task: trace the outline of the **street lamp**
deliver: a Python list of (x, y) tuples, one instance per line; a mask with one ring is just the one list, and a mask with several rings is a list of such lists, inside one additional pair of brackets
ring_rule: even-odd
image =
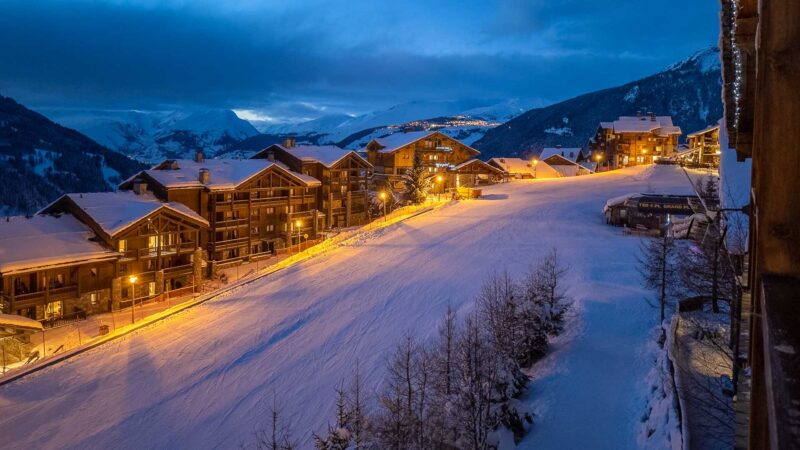
[(443, 186), (442, 181), (443, 183), (443, 177), (440, 175), (439, 174), (436, 178), (436, 182), (440, 185), (437, 196), (437, 200), (440, 200), (441, 192), (443, 190)]
[(300, 220), (296, 220), (295, 223), (298, 233), (298, 251), (302, 250), (301, 249), (301, 229), (302, 223)]
[(533, 174), (534, 178), (537, 178), (537, 175), (536, 168), (539, 161), (539, 160), (535, 158), (532, 160), (533, 170), (534, 168), (534, 172)]
[(386, 192), (382, 192), (384, 191), (380, 192), (379, 196), (382, 201), (383, 205), (383, 213), (385, 223), (386, 221)]
[(135, 317), (134, 312), (136, 294), (135, 289), (135, 284), (138, 279), (136, 275), (130, 275), (128, 281), (130, 282), (132, 291), (131, 296), (131, 303), (132, 301), (131, 307), (132, 321), (132, 325), (135, 321)]

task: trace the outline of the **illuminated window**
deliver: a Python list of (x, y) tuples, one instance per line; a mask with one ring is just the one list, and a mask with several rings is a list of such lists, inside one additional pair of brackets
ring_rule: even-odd
[(97, 298), (97, 294), (95, 293), (91, 293), (90, 296), (90, 301), (91, 305), (97, 305), (98, 300)]
[(148, 294), (149, 296), (153, 296), (156, 295), (156, 283), (154, 282), (149, 282), (148, 285)]
[(118, 243), (118, 250), (119, 252), (123, 252), (127, 251), (127, 241), (124, 239), (120, 239)]

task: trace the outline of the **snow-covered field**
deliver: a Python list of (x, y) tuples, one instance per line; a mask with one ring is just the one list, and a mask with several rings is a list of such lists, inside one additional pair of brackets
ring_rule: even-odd
[(650, 367), (643, 350), (657, 314), (643, 299), (634, 263), (639, 240), (605, 224), (600, 210), (607, 199), (631, 192), (691, 193), (689, 181), (677, 167), (632, 168), (584, 177), (513, 182), (484, 189), (484, 199), (454, 204), (379, 231), (368, 238), (274, 274), (225, 297), (207, 303), (0, 389), (0, 448), (229, 448), (252, 442), (254, 430), (267, 424), (266, 409), (277, 396), (306, 448), (310, 446), (309, 433), (324, 429), (334, 409), (334, 388), (358, 363), (370, 386), (380, 384), (386, 355), (406, 331), (428, 337), (450, 303), (462, 313), (470, 310), (479, 287), (489, 272), (505, 268), (518, 275), (553, 246), (570, 266), (570, 294), (578, 300), (580, 329), (539, 366), (529, 399), (537, 415), (533, 431), (523, 442), (521, 448), (635, 448), (636, 426), (644, 412), (643, 378)]

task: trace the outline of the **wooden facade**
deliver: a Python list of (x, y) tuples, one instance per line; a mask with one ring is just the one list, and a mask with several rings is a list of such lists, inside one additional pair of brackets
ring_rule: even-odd
[(364, 224), (370, 221), (368, 203), (368, 186), (372, 173), (372, 165), (353, 151), (348, 151), (332, 146), (319, 147), (305, 146), (295, 147), (293, 141), (281, 145), (273, 145), (258, 152), (251, 158), (258, 159), (277, 160), (288, 166), (291, 170), (320, 180), (321, 186), (315, 190), (316, 196), (315, 208), (324, 215), (324, 224), (320, 228), (329, 229)]
[(718, 167), (720, 162), (719, 125), (715, 125), (687, 135), (687, 148), (676, 155), (681, 162), (686, 164), (707, 167)]
[(182, 203), (210, 222), (208, 232), (200, 239), (213, 268), (275, 255), (281, 249), (310, 240), (315, 240), (324, 225), (324, 216), (319, 213), (317, 204), (319, 181), (311, 177), (294, 172), (280, 162), (241, 160), (204, 160), (200, 156), (198, 160), (167, 161), (149, 170), (143, 171), (121, 185), (121, 189), (146, 189), (165, 201)]
[(612, 169), (629, 166), (653, 163), (655, 159), (672, 157), (676, 149), (681, 133), (679, 128), (672, 125), (671, 117), (648, 114), (635, 117), (623, 117), (613, 122), (602, 122), (589, 142), (588, 147), (595, 161), (601, 166)]
[(492, 184), (504, 181), (505, 175), (504, 171), (485, 162), (475, 159), (473, 159), (458, 165), (448, 171), (448, 182), (447, 184), (455, 188), (466, 187), (474, 187), (484, 185)]
[(793, 0), (722, 0), (721, 41), (724, 112), (729, 145), (737, 150), (739, 159), (752, 158), (749, 246), (749, 273), (741, 280), (745, 295), (739, 305), (743, 322), (740, 337), (744, 348), (749, 347), (747, 366), (740, 373), (739, 383), (742, 400), (750, 399), (749, 412), (741, 427), (747, 437), (745, 444), (752, 449), (782, 449), (797, 448), (800, 441), (800, 361), (796, 350), (800, 348), (800, 212), (797, 197), (800, 187), (800, 128), (796, 125), (800, 112), (800, 20), (800, 2)]
[[(388, 182), (399, 188), (402, 183), (402, 175), (412, 168), (417, 157), (422, 165), (434, 176), (438, 174), (446, 175), (447, 171), (477, 156), (480, 152), (440, 132), (427, 132), (397, 133), (383, 139), (374, 139), (368, 143), (366, 149), (368, 162), (374, 166), (376, 180)], [(451, 187), (449, 180), (446, 188)]]
[[(140, 206), (138, 196), (129, 192), (114, 193), (67, 194), (43, 210), (44, 214), (70, 214), (85, 224), (106, 247), (118, 253), (118, 258), (114, 261), (110, 286), (109, 308), (118, 308), (136, 300), (152, 297), (166, 292), (194, 286), (202, 282), (203, 257), (200, 245), (200, 237), (205, 233), (208, 223), (198, 216), (187, 214), (163, 205), (148, 194), (142, 199), (145, 204), (152, 203), (152, 209), (119, 220), (125, 221), (124, 226), (110, 229), (103, 220), (102, 205), (107, 203), (109, 209), (115, 210), (120, 206), (128, 205), (131, 209)], [(130, 283), (131, 275), (136, 277), (136, 283)]]

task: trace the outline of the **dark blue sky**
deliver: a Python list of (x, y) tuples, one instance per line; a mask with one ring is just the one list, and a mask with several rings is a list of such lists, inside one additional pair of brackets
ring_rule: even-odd
[(312, 117), (331, 112), (360, 113), (414, 100), (445, 100), (469, 98), (510, 98), (560, 100), (588, 91), (623, 83), (653, 73), (701, 48), (717, 44), (719, 3), (714, 0), (674, 0), (657, 2), (637, 0), (464, 0), (460, 1), (406, 0), (381, 1), (373, 0), (1, 0), (0, 11), (0, 94), (11, 96), (30, 106), (111, 109), (230, 108), (255, 110), (274, 118)]

